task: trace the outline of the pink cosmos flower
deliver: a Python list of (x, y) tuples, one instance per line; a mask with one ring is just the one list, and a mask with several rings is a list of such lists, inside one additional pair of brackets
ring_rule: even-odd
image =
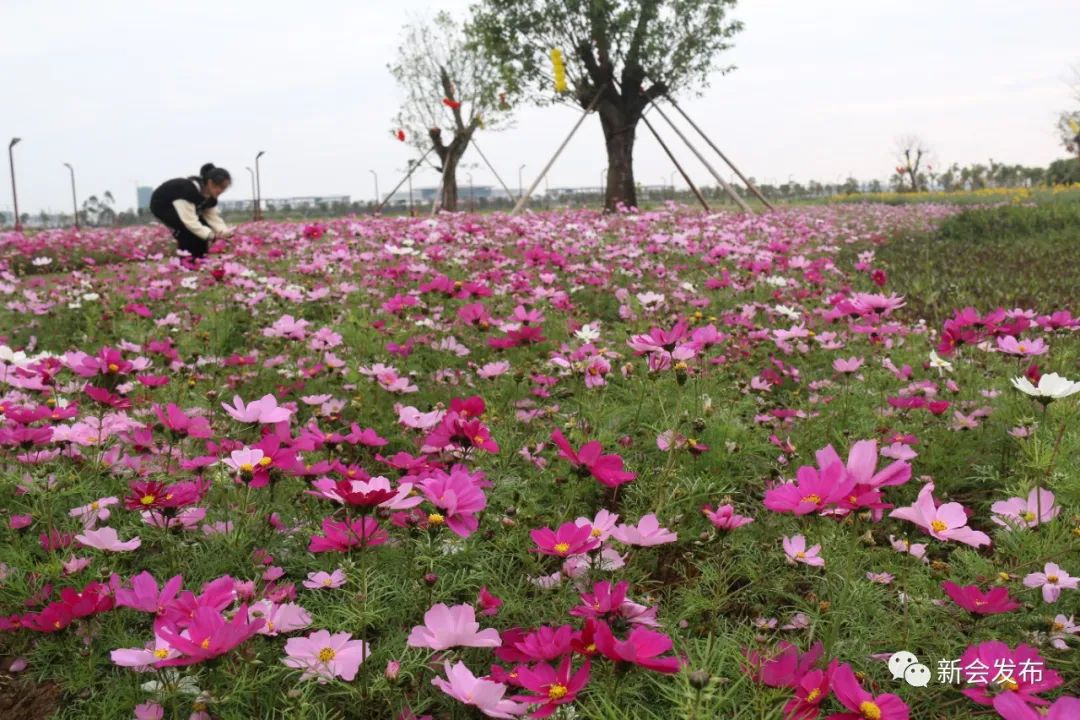
[(618, 520), (619, 516), (604, 509), (600, 509), (592, 520), (585, 517), (580, 517), (575, 519), (575, 524), (579, 526), (591, 526), (591, 536), (604, 543), (610, 537), (611, 532)]
[(129, 552), (133, 551), (141, 546), (141, 539), (137, 536), (126, 542), (120, 541), (117, 531), (110, 527), (104, 527), (97, 530), (86, 530), (81, 534), (75, 536), (75, 540), (85, 547), (89, 547), (109, 552)]
[(555, 429), (551, 435), (551, 439), (560, 450), (560, 456), (571, 464), (581, 473), (590, 474), (604, 486), (613, 488), (631, 481), (637, 476), (633, 473), (625, 471), (622, 457), (615, 454), (603, 455), (601, 443), (595, 440), (586, 443), (576, 452), (559, 429)]
[(862, 358), (854, 357), (848, 359), (838, 358), (832, 362), (832, 366), (835, 372), (846, 374), (857, 372), (863, 366), (864, 362)]
[(665, 634), (637, 626), (631, 629), (626, 639), (621, 641), (615, 638), (607, 624), (596, 620), (594, 641), (598, 652), (613, 661), (632, 663), (648, 669), (667, 674), (677, 673), (682, 666), (682, 660), (675, 656), (661, 656), (672, 649), (673, 644), (671, 638)]
[(678, 537), (676, 533), (660, 526), (659, 522), (655, 514), (651, 513), (642, 517), (637, 525), (621, 524), (612, 529), (611, 536), (618, 541), (627, 545), (646, 547), (676, 542)]
[(1049, 349), (1045, 342), (1040, 338), (1029, 340), (1018, 339), (1012, 335), (1008, 335), (1003, 337), (998, 337), (996, 341), (998, 351), (1008, 354), (1026, 357), (1038, 356), (1047, 353)]
[(352, 640), (350, 633), (340, 633), (332, 634), (326, 630), (318, 630), (305, 637), (296, 637), (288, 639), (285, 644), (286, 657), (282, 661), (286, 666), (303, 670), (301, 679), (316, 678), (321, 685), (337, 677), (348, 682), (354, 680), (362, 662), (370, 654), (367, 644), (361, 640)]
[(163, 720), (164, 716), (164, 708), (158, 703), (150, 700), (149, 702), (141, 704), (135, 706), (134, 710), (135, 720)]
[(830, 695), (831, 691), (832, 679), (838, 667), (838, 661), (833, 660), (826, 670), (814, 669), (807, 672), (800, 678), (795, 686), (795, 696), (784, 705), (785, 720), (816, 720), (820, 715), (819, 707)]
[(729, 504), (725, 504), (713, 510), (711, 505), (705, 505), (702, 509), (703, 514), (717, 528), (723, 530), (732, 530), (754, 522), (753, 518), (749, 517), (741, 516), (735, 513), (733, 505)]
[(445, 680), (439, 676), (432, 680), (432, 684), (464, 704), (476, 707), (485, 715), (489, 717), (506, 719), (524, 715), (528, 710), (527, 706), (503, 699), (507, 689), (506, 685), (483, 679), (478, 679), (462, 661), (452, 665), (448, 662), (444, 662)]
[(242, 423), (248, 423), (271, 424), (286, 421), (291, 417), (292, 411), (287, 408), (278, 406), (277, 400), (272, 394), (268, 394), (259, 399), (245, 405), (239, 395), (234, 396), (233, 405), (222, 403), (223, 409), (234, 419)]
[(506, 373), (512, 368), (508, 361), (503, 360), (485, 364), (477, 370), (477, 375), (482, 378), (487, 379), (493, 379)]
[(424, 647), (436, 650), (444, 650), (451, 647), (497, 647), (502, 644), (498, 631), (494, 629), (479, 630), (479, 624), (475, 619), (475, 610), (471, 605), (465, 604), (449, 607), (442, 603), (437, 603), (426, 612), (424, 618), (426, 624), (414, 626), (407, 641), (408, 647)]
[(461, 467), (454, 467), (449, 474), (441, 470), (422, 481), (420, 488), (425, 498), (444, 512), (429, 515), (429, 524), (444, 522), (451, 531), (463, 538), (467, 537), (477, 530), (479, 521), (478, 515), (486, 506), (486, 496), (473, 476)]
[(615, 619), (637, 625), (659, 626), (656, 616), (656, 608), (649, 608), (627, 599), (628, 581), (622, 581), (613, 586), (610, 581), (602, 581), (594, 584), (592, 592), (582, 592), (581, 597), (582, 604), (570, 610), (571, 616), (599, 619)]
[(128, 648), (112, 650), (110, 656), (114, 664), (121, 667), (129, 667), (141, 672), (149, 671), (161, 662), (179, 657), (180, 653), (171, 647), (169, 643), (159, 636), (155, 636), (155, 641), (142, 648)]
[(861, 440), (851, 446), (846, 464), (845, 464), (831, 444), (816, 452), (817, 462), (821, 468), (826, 468), (836, 463), (842, 464), (849, 479), (853, 479), (855, 485), (873, 489), (904, 484), (910, 479), (912, 472), (911, 464), (899, 459), (877, 472), (878, 453), (876, 440)]
[(993, 588), (984, 594), (976, 585), (960, 586), (950, 581), (942, 581), (941, 586), (946, 593), (957, 605), (971, 613), (979, 615), (990, 615), (1013, 611), (1021, 607), (1021, 604), (1010, 599), (1008, 595), (1008, 589), (1004, 587)]
[(263, 618), (265, 623), (258, 633), (264, 635), (275, 636), (281, 633), (288, 633), (309, 627), (312, 621), (311, 617), (303, 607), (294, 603), (287, 603), (277, 604), (265, 599), (252, 604), (249, 609), (249, 613), (252, 618)]
[(837, 713), (830, 716), (830, 720), (909, 720), (909, 708), (900, 697), (893, 694), (884, 694), (875, 696), (863, 689), (856, 678), (851, 666), (845, 663), (837, 668), (832, 679), (832, 686), (836, 699), (852, 713)]
[(1026, 704), (1047, 705), (1049, 701), (1037, 696), (1063, 685), (1063, 680), (1057, 672), (1047, 667), (1045, 661), (1035, 648), (1022, 643), (1012, 650), (1002, 641), (987, 641), (967, 648), (960, 660), (961, 678), (967, 686), (962, 693), (981, 705), (994, 707), (1000, 711), (1001, 698), (1011, 695)]
[(532, 711), (531, 718), (544, 718), (553, 714), (559, 706), (575, 701), (577, 695), (589, 680), (590, 660), (586, 659), (584, 664), (576, 673), (572, 673), (572, 655), (565, 656), (557, 669), (545, 663), (539, 663), (531, 668), (527, 667), (518, 671), (518, 680), (521, 686), (534, 694), (516, 696), (512, 699), (529, 704), (540, 704), (540, 707)]
[(346, 577), (344, 571), (339, 568), (329, 574), (323, 571), (308, 573), (307, 578), (302, 584), (309, 589), (335, 589), (340, 587), (346, 583)]
[(894, 550), (901, 553), (910, 553), (915, 557), (920, 559), (925, 563), (929, 563), (929, 558), (926, 557), (926, 544), (911, 544), (908, 540), (890, 535), (888, 537), (891, 545)]
[(1055, 506), (1055, 496), (1050, 490), (1035, 488), (1030, 491), (1026, 500), (1018, 497), (996, 502), (991, 505), (992, 521), (1010, 531), (1017, 528), (1031, 528), (1054, 519), (1060, 513), (1060, 507)]
[(439, 424), (445, 414), (444, 410), (438, 409), (425, 413), (420, 412), (417, 408), (410, 406), (403, 406), (399, 404), (395, 404), (395, 410), (398, 414), (398, 422), (406, 427), (424, 430), (429, 429)]
[(933, 497), (934, 483), (928, 482), (922, 488), (914, 505), (893, 510), (889, 516), (895, 518), (912, 522), (936, 539), (947, 541), (952, 540), (976, 547), (990, 544), (990, 539), (986, 534), (967, 527), (967, 516), (962, 505), (955, 502), (947, 503), (937, 507)]
[(1023, 584), (1029, 588), (1041, 587), (1044, 601), (1048, 603), (1053, 603), (1058, 599), (1063, 589), (1077, 589), (1080, 578), (1072, 577), (1056, 563), (1045, 563), (1044, 572), (1036, 572), (1028, 574), (1023, 580)]
[(543, 554), (564, 557), (585, 554), (599, 547), (600, 541), (592, 535), (592, 528), (588, 525), (581, 525), (571, 522), (566, 522), (555, 531), (545, 527), (530, 531), (530, 536), (537, 546), (534, 550)]
[(806, 538), (802, 535), (797, 535), (790, 537), (784, 536), (782, 540), (783, 548), (790, 564), (801, 563), (817, 567), (823, 567), (826, 561), (819, 555), (821, 550), (820, 544), (816, 544), (808, 549), (806, 546)]
[(501, 634), (502, 645), (493, 652), (497, 658), (507, 663), (522, 663), (551, 660), (571, 652), (573, 646), (574, 630), (569, 624), (556, 627), (543, 625), (528, 633), (520, 628), (513, 628)]
[(176, 596), (183, 584), (183, 579), (181, 575), (174, 576), (167, 581), (159, 591), (155, 578), (146, 570), (131, 578), (131, 589), (124, 588), (119, 586), (119, 577), (114, 575), (110, 582), (114, 594), (116, 605), (122, 607), (128, 607), (143, 612), (157, 614), (163, 612), (165, 608)]
[(107, 508), (120, 502), (117, 497), (110, 496), (94, 501), (87, 505), (75, 508), (69, 511), (69, 515), (78, 519), (83, 523), (84, 529), (92, 529), (98, 521), (104, 522), (108, 520), (111, 515), (111, 511)]

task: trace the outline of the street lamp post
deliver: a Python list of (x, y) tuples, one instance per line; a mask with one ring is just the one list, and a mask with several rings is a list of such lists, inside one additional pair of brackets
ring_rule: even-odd
[(74, 224), (76, 229), (79, 229), (79, 222), (77, 200), (75, 180), (74, 170), (70, 163), (64, 163), (64, 165), (70, 170), (72, 192), (73, 210)]
[(474, 209), (474, 195), (473, 178), (471, 173), (467, 173), (467, 176), (469, 184), (469, 209), (471, 213)]
[(265, 153), (265, 151), (259, 151), (255, 158), (256, 195), (255, 216), (256, 220), (262, 220), (261, 199), (261, 180), (259, 160)]
[(256, 199), (257, 195), (256, 190), (256, 180), (255, 171), (250, 166), (246, 166), (246, 170), (250, 173), (252, 192), (252, 219), (253, 221), (257, 220), (256, 207)]
[(373, 208), (373, 214), (377, 211), (380, 201), (380, 197), (378, 185), (378, 177), (376, 171), (372, 170), (368, 170), (373, 176), (374, 180), (375, 198)]
[(523, 164), (519, 167), (519, 196), (518, 200), (520, 201), (523, 196), (523, 174), (522, 176), (523, 171), (526, 166), (527, 165)]
[(15, 175), (13, 157), (13, 147), (20, 142), (21, 138), (15, 137), (9, 142), (9, 161), (10, 167), (13, 202), (14, 210), (14, 230), (19, 233), (22, 229), (17, 202), (17, 196)]

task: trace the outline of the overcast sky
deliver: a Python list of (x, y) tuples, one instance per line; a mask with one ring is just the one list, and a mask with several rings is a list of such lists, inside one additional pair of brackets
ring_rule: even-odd
[[(263, 197), (346, 194), (361, 200), (373, 197), (373, 169), (385, 194), (406, 164), (407, 148), (389, 137), (400, 94), (386, 68), (408, 13), (447, 9), (463, 16), (470, 0), (322, 0), (312, 3), (255, 0), (156, 2), (149, 0), (0, 0), (0, 140), (23, 138), (15, 150), (21, 211), (68, 210), (71, 193), (64, 161), (75, 165), (80, 198), (111, 189), (121, 208), (135, 205), (135, 186), (193, 173), (207, 160), (231, 170), (237, 183), (225, 198), (250, 198), (250, 183), (245, 169), (261, 149)], [(934, 149), (939, 165), (994, 160), (1043, 165), (1065, 154), (1053, 130), (1058, 111), (1072, 106), (1069, 69), (1080, 61), (1080, 0), (743, 0), (735, 13), (746, 25), (726, 59), (739, 67), (684, 106), (746, 173), (765, 181), (887, 177), (898, 136), (917, 132)], [(512, 130), (478, 135), (479, 144), (513, 188), (523, 163), (526, 186), (576, 120), (574, 109), (523, 107)], [(551, 186), (597, 185), (606, 162), (598, 118), (590, 118), (550, 175)], [(642, 126), (638, 130), (637, 179), (644, 184), (668, 183), (672, 167)], [(11, 210), (10, 187), (5, 172), (0, 187), (0, 208)], [(471, 170), (476, 184), (495, 184), (483, 166)], [(429, 169), (417, 184), (436, 185), (438, 175)], [(692, 163), (694, 180), (707, 181), (706, 171)]]

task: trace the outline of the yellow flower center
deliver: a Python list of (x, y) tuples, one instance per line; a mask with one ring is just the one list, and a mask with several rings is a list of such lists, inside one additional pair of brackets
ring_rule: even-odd
[(140, 503), (145, 506), (148, 506), (154, 503), (156, 499), (154, 495), (150, 494), (146, 494), (140, 499)]
[(569, 551), (570, 547), (568, 543), (562, 542), (555, 545), (554, 549), (557, 553), (561, 555), (565, 554)]
[(1030, 522), (1034, 521), (1036, 517), (1035, 513), (1031, 511), (1027, 511), (1021, 516), (1026, 522)]
[(1026, 352), (1026, 346), (1023, 344), (1018, 344), (1018, 349), (1021, 353)]
[(272, 459), (268, 456), (264, 456), (259, 460), (259, 464), (265, 467), (272, 463)]
[(437, 513), (432, 513), (428, 515), (428, 523), (431, 525), (442, 525), (445, 521), (444, 515)]
[(593, 654), (598, 650), (594, 642), (585, 647), (585, 652), (588, 654)]
[(809, 703), (813, 703), (820, 697), (821, 693), (820, 688), (815, 688), (810, 691), (806, 698), (805, 702)]
[(560, 683), (555, 683), (549, 687), (548, 694), (549, 699), (554, 700), (559, 700), (566, 696), (568, 692), (568, 688)]
[(698, 441), (694, 438), (688, 438), (687, 441), (688, 447), (689, 445), (692, 449), (698, 445)]
[(806, 552), (802, 551), (798, 551), (794, 554), (796, 558), (805, 558), (806, 556)]
[(61, 627), (61, 622), (58, 620), (53, 623), (55, 629), (60, 629)]
[(875, 703), (871, 701), (863, 701), (859, 706), (859, 710), (865, 720), (880, 720), (882, 716), (881, 708)]
[(167, 649), (160, 648), (154, 651), (154, 656), (159, 659), (165, 659), (169, 654)]
[(1010, 677), (1011, 678), (1001, 678), (999, 681), (999, 685), (1003, 688), (1014, 692), (1019, 690), (1019, 685), (1014, 679)]
[(1055, 575), (1051, 575), (1047, 576), (1047, 582), (1051, 584), (1057, 584), (1059, 580), (1059, 577)]
[(486, 441), (485, 440), (482, 435), (476, 435), (473, 439), (473, 444), (478, 445), (482, 444)]
[(1064, 630), (1065, 625), (1059, 622), (1054, 621), (1051, 625), (1052, 632), (1059, 632)]
[(816, 494), (811, 494), (801, 498), (800, 502), (803, 503), (819, 504), (823, 501), (820, 496)]
[(946, 523), (940, 520), (935, 520), (931, 522), (931, 527), (934, 531), (939, 532), (945, 531), (948, 527)]
[(200, 644), (200, 647), (205, 650), (209, 648), (210, 642), (209, 638), (205, 638)]
[(118, 364), (113, 363), (109, 363), (107, 367), (108, 372), (113, 373), (114, 373), (118, 372), (119, 368)]
[(90, 506), (92, 510), (96, 511), (100, 509), (100, 503), (97, 501), (93, 501)]
[(598, 538), (602, 536), (602, 532), (600, 528), (593, 527), (590, 533), (590, 537)]
[(240, 465), (240, 471), (244, 473), (248, 473), (249, 474), (253, 472), (254, 466), (250, 463), (244, 463)]
[(328, 663), (335, 659), (337, 653), (331, 648), (327, 647), (320, 650), (318, 654), (318, 658), (321, 662)]

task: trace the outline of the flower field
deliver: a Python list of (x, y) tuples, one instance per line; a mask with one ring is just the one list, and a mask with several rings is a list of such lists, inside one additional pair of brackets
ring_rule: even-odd
[(977, 264), (951, 269), (947, 287), (912, 263), (950, 264), (948, 244), (918, 249), (963, 209), (952, 205), (832, 205), (757, 216), (705, 215), (674, 206), (650, 212), (341, 219), (318, 224), (248, 224), (195, 270), (176, 257), (170, 235), (156, 227), (0, 236), (0, 717), (249, 719), (684, 718), (800, 719), (1080, 718), (1080, 382), (1080, 322), (1060, 295), (1032, 308), (968, 302), (962, 282), (988, 276)]

